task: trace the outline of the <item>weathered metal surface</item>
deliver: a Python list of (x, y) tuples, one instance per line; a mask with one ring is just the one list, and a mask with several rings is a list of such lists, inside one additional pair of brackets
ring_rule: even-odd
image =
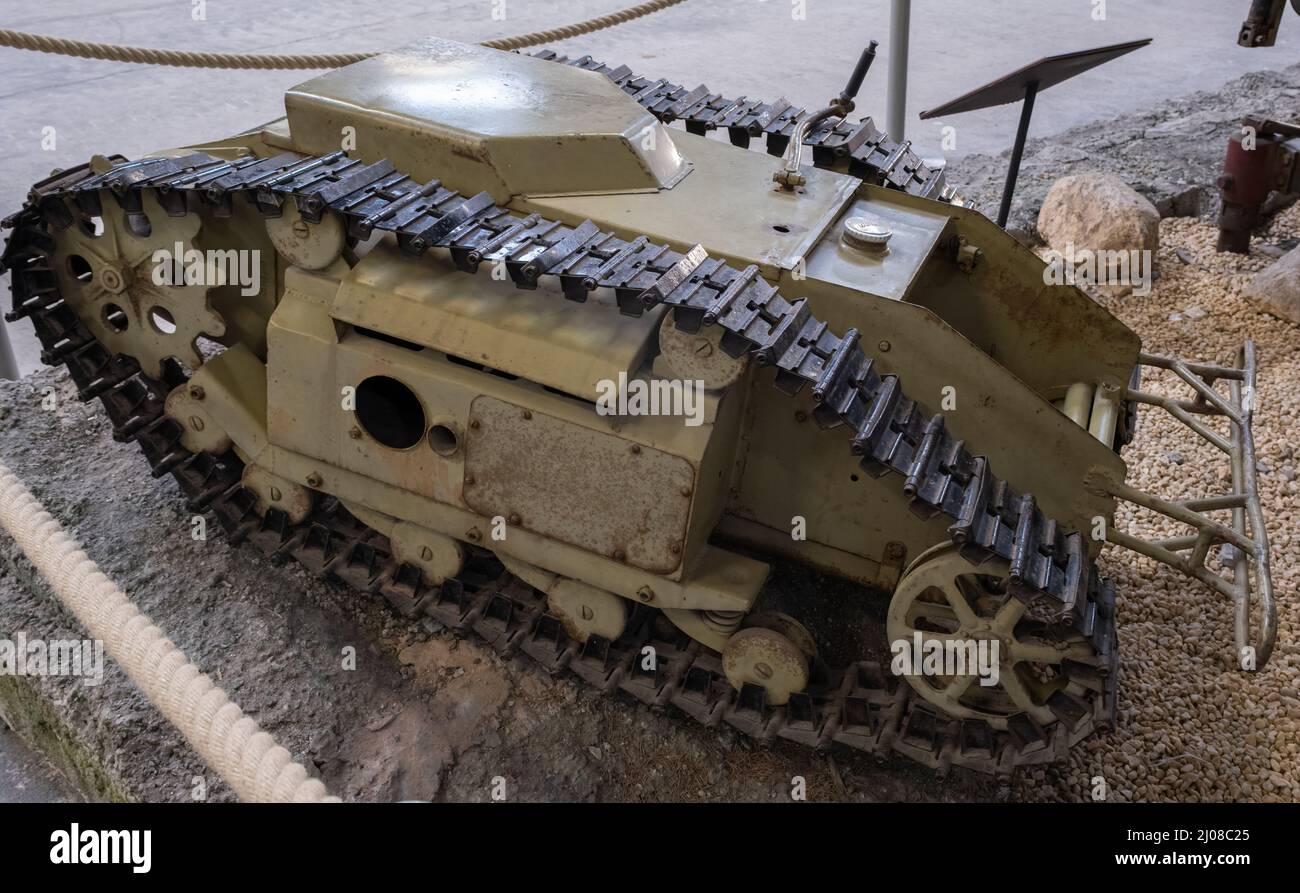
[(540, 283), (537, 294), (522, 293), (509, 282), (493, 281), (486, 277), (473, 289), (466, 288), (463, 274), (449, 267), (431, 269), (427, 261), (411, 257), (383, 244), (368, 254), (342, 280), (331, 306), (332, 318), (440, 351), (463, 360), (538, 383), (587, 400), (595, 400), (599, 380), (615, 380), (620, 372), (637, 369), (654, 346), (656, 313), (646, 318), (630, 318), (614, 312), (612, 295), (594, 295), (585, 303), (566, 301), (556, 283)]
[[(535, 57), (605, 75), (663, 123), (682, 122), (689, 133), (702, 136), (714, 130), (725, 132), (733, 146), (749, 147), (751, 139), (763, 138), (768, 155), (781, 155), (809, 113), (782, 98), (769, 103), (755, 98), (730, 99), (710, 91), (703, 85), (690, 89), (661, 78), (638, 76), (626, 65), (610, 66), (586, 56), (570, 59), (547, 49), (534, 52)], [(910, 141), (896, 141), (876, 127), (870, 116), (855, 122), (845, 117), (835, 120), (824, 120), (804, 134), (803, 145), (812, 149), (815, 167), (842, 170), (869, 183), (960, 206), (969, 206), (945, 181), (943, 168), (930, 169), (910, 147)]]
[(503, 517), (509, 526), (522, 527), (652, 572), (669, 573), (680, 564), (694, 481), (694, 469), (687, 460), (656, 449), (631, 444), (616, 435), (572, 423), (495, 398), (479, 397), (473, 401), (466, 444), (464, 501), (482, 515)]
[(715, 328), (693, 332), (684, 332), (676, 327), (670, 315), (666, 315), (658, 329), (660, 357), (666, 376), (683, 380), (700, 380), (708, 390), (723, 390), (739, 380), (748, 367), (748, 359), (744, 357), (731, 357), (721, 347), (721, 331)]
[(1229, 138), (1223, 173), (1217, 181), (1221, 196), (1218, 250), (1248, 253), (1251, 236), (1261, 221), (1262, 206), (1273, 191), (1288, 196), (1300, 191), (1300, 125), (1251, 117), (1242, 120), (1242, 133)]
[(292, 524), (302, 524), (310, 514), (314, 503), (314, 493), (304, 486), (275, 474), (262, 467), (252, 464), (245, 466), (241, 484), (257, 496), (256, 511), (263, 515), (270, 510), (282, 511)]
[(513, 195), (659, 190), (686, 175), (689, 166), (676, 150), (670, 133), (605, 77), (528, 57), (436, 38), (428, 39), (319, 76), (287, 91), (285, 105), (295, 144), (301, 151), (322, 154), (338, 149), (348, 134), (355, 136), (356, 154), (370, 162), (385, 158), (426, 182), (436, 178), (456, 183), (469, 194), (485, 189), (501, 202)]

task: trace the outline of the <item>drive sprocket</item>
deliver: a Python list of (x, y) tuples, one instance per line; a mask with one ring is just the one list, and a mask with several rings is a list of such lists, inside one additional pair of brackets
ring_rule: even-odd
[(141, 212), (127, 213), (105, 194), (101, 196), (102, 215), (89, 215), (79, 209), (71, 225), (54, 232), (54, 249), (50, 265), (59, 282), (60, 293), (100, 343), (114, 353), (134, 357), (149, 376), (161, 378), (164, 360), (173, 357), (192, 370), (203, 363), (198, 341), (202, 335), (215, 340), (225, 334), (225, 321), (210, 305), (211, 291), (227, 281), (223, 266), (206, 262), (207, 256), (194, 246), (202, 225), (200, 215), (169, 216), (152, 195), (142, 196)]

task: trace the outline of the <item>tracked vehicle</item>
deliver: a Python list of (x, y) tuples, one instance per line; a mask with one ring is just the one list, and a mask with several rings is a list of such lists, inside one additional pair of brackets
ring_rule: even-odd
[[(958, 197), (911, 149), (850, 115), (856, 84), (815, 114), (782, 102), (730, 99), (589, 60), (513, 54), (433, 39), (319, 76), (286, 93), (286, 117), (230, 138), (132, 159), (100, 157), (38, 183), (14, 217), (2, 262), (12, 273), (13, 319), (32, 320), (49, 363), (66, 363), (83, 399), (101, 399), (119, 440), (137, 442), (156, 476), (173, 475), (195, 511), (213, 512), (233, 538), (384, 597), (407, 616), (426, 616), (599, 686), (765, 739), (906, 755), (944, 772), (954, 765), (995, 773), (1062, 757), (1073, 743), (1116, 720), (1118, 648), (1114, 589), (1095, 564), (1107, 539), (1173, 565), (1229, 596), (1243, 666), (1262, 667), (1274, 638), (1272, 596), (1250, 430), (1256, 361), (1248, 344), (1234, 367), (1197, 364), (1142, 353), (1138, 337), (1075, 287), (1045, 284), (1042, 261)], [(1173, 502), (1130, 488), (1122, 455), (1141, 403), (1168, 410), (1224, 452), (1233, 469), (1231, 493)], [(798, 562), (884, 592), (885, 637), (867, 642), (868, 595), (826, 601), (815, 591), (772, 605), (766, 585), (775, 560)], [(898, 649), (931, 642), (952, 656), (992, 648), (997, 680), (944, 664), (935, 672), (895, 673)], [(1188, 535), (1151, 543), (1114, 528), (1118, 502), (1133, 502), (1189, 525)], [(1144, 365), (1173, 371), (1189, 394), (1172, 398), (1139, 389)], [(859, 654), (833, 642), (847, 628)]]

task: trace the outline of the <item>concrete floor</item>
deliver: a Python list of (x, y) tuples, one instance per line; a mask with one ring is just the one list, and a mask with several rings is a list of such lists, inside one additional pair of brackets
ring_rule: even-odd
[(0, 803), (68, 802), (73, 799), (65, 781), (39, 759), (17, 735), (0, 722)]
[[(1214, 89), (1243, 72), (1291, 64), (1300, 48), (1300, 18), (1288, 13), (1277, 47), (1247, 51), (1234, 44), (1247, 0), (1105, 0), (1106, 20), (1093, 20), (1094, 0), (917, 0), (913, 5), (908, 134), (926, 157), (940, 156), (943, 125), (956, 126), (956, 147), (948, 156), (1004, 151), (1013, 138), (1017, 113), (1011, 108), (990, 109), (943, 121), (920, 122), (915, 115), (1041, 56), (1148, 36), (1156, 37), (1154, 45), (1052, 89), (1038, 101), (1032, 133), (1040, 137), (1200, 89)], [(8, 125), (0, 131), (0, 209), (16, 208), (30, 183), (96, 153), (128, 155), (225, 135), (281, 116), (283, 91), (310, 73), (194, 70), (118, 64), (1, 49), (0, 119)], [(317, 0), (308, 7), (279, 0), (222, 0), (206, 4), (206, 20), (195, 21), (185, 0), (124, 3), (103, 0), (48, 0), (36, 7), (11, 4), (0, 10), (0, 27), (105, 42), (195, 50), (296, 53), (380, 50), (432, 33), (472, 41), (575, 22), (631, 4), (631, 0), (389, 0), (381, 6), (352, 0)], [(807, 0), (805, 19), (792, 19), (795, 0), (692, 0), (684, 6), (553, 47), (630, 66), (640, 71), (734, 95), (785, 97), (802, 106), (818, 105), (839, 91), (862, 46), (873, 37), (881, 42), (880, 55), (858, 102), (883, 125), (889, 30), (889, 0)], [(36, 368), (37, 348), (26, 326), (11, 335), (21, 372)], [(504, 9), (504, 20), (493, 19), (493, 8)], [(54, 146), (42, 146), (52, 127)]]

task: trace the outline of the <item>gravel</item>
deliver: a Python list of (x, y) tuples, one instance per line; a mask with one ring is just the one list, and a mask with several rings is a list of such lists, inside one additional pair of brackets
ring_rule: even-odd
[[(1273, 259), (1254, 250), (1250, 256), (1214, 252), (1217, 229), (1208, 221), (1187, 218), (1162, 221), (1157, 265), (1162, 273), (1149, 295), (1098, 300), (1143, 336), (1145, 351), (1230, 364), (1244, 339), (1255, 339), (1260, 367), (1255, 428), (1260, 488), (1271, 544), (1274, 587), (1279, 609), (1277, 644), (1271, 662), (1259, 673), (1245, 673), (1235, 665), (1231, 604), (1215, 592), (1149, 559), (1108, 546), (1102, 556), (1101, 570), (1116, 579), (1121, 657), (1119, 729), (1114, 733), (1089, 739), (1073, 751), (1068, 765), (1037, 769), (1018, 778), (1014, 795), (1025, 800), (1089, 800), (1097, 777), (1104, 779), (1108, 799), (1120, 801), (1294, 801), (1300, 798), (1300, 722), (1298, 612), (1294, 596), (1300, 576), (1300, 487), (1292, 470), (1300, 419), (1300, 334), (1296, 327), (1258, 311), (1239, 295), (1246, 282)], [(1136, 440), (1123, 454), (1134, 486), (1166, 496), (1203, 496), (1230, 490), (1226, 458), (1158, 408), (1142, 408)], [(1186, 528), (1147, 512), (1122, 508), (1116, 519), (1121, 528), (1151, 539), (1188, 532)], [(1300, 235), (1300, 207), (1282, 211), (1254, 241), (1253, 249)], [(1145, 377), (1144, 389), (1181, 396), (1188, 391), (1170, 372)]]

